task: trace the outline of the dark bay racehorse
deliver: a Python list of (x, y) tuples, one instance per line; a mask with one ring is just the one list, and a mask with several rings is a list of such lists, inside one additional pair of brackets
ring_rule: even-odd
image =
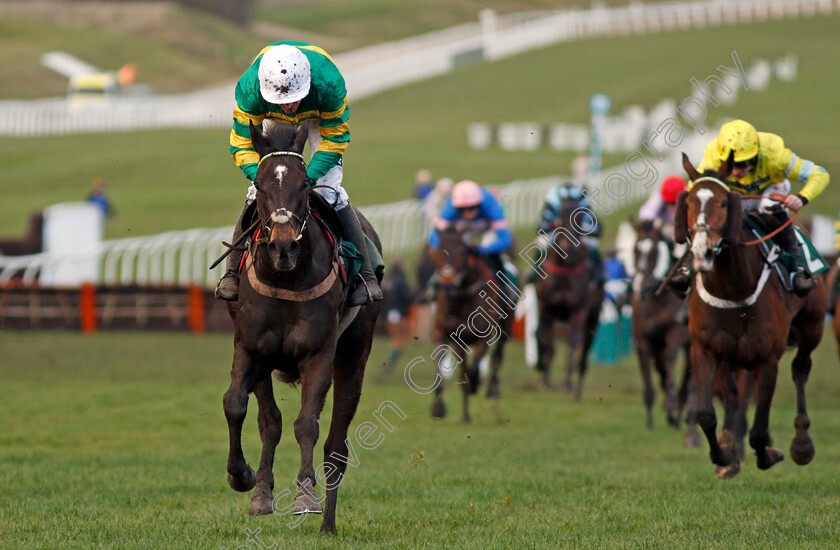
[[(785, 457), (773, 444), (768, 427), (771, 404), (778, 373), (778, 363), (785, 350), (791, 325), (798, 333), (798, 349), (791, 365), (797, 398), (796, 432), (790, 451), (795, 463), (803, 465), (811, 461), (816, 451), (808, 431), (810, 424), (806, 404), (805, 387), (812, 363), (810, 355), (822, 338), (826, 296), (823, 280), (818, 277), (816, 287), (804, 298), (786, 292), (757, 247), (744, 245), (752, 236), (742, 224), (743, 214), (740, 194), (729, 190), (724, 182), (732, 170), (732, 156), (716, 173), (700, 176), (684, 154), (682, 163), (693, 182), (690, 192), (682, 192), (678, 199), (675, 226), (676, 242), (690, 241), (696, 274), (692, 282), (689, 319), (691, 365), (698, 395), (697, 419), (709, 443), (711, 460), (718, 466), (717, 475), (724, 478), (735, 476), (740, 469), (736, 446), (738, 409), (745, 411), (749, 396), (737, 389), (736, 374), (744, 369), (751, 375), (755, 392), (755, 412), (748, 440), (756, 455), (759, 469), (768, 469)], [(715, 387), (720, 394), (724, 410), (724, 423), (720, 438), (716, 438), (717, 423), (712, 401)]]
[[(539, 313), (536, 334), (538, 350), (537, 368), (541, 374), (540, 387), (549, 388), (549, 373), (554, 354), (555, 340), (558, 336), (568, 342), (565, 389), (570, 392), (574, 390), (576, 399), (580, 399), (582, 395), (583, 380), (588, 366), (588, 356), (598, 324), (604, 293), (603, 284), (597, 284), (593, 266), (589, 259), (588, 247), (575, 237), (571, 219), (579, 207), (578, 201), (570, 200), (563, 203), (561, 210), (553, 226), (545, 260), (540, 266), (546, 276), (535, 283)], [(573, 374), (577, 366), (577, 386), (573, 382)]]
[(837, 347), (838, 356), (840, 356), (840, 308), (837, 307), (840, 302), (840, 288), (837, 287), (840, 283), (838, 279), (840, 276), (840, 258), (832, 263), (831, 268), (823, 278), (826, 283), (826, 287), (830, 290), (827, 305), (832, 317), (832, 329), (838, 348)]
[[(469, 404), (469, 395), (476, 393), (479, 385), (479, 364), (486, 354), (491, 345), (495, 345), (490, 361), (490, 371), (486, 394), (488, 398), (499, 398), (498, 374), (502, 361), (505, 344), (510, 336), (514, 317), (515, 302), (511, 297), (507, 301), (494, 293), (493, 289), (505, 289), (504, 283), (499, 283), (487, 262), (470, 243), (473, 234), (459, 226), (451, 226), (447, 229), (439, 232), (440, 242), (437, 248), (430, 249), (431, 260), (437, 271), (437, 288), (435, 298), (435, 339), (438, 346), (447, 345), (452, 351), (457, 362), (463, 397), (462, 420), (470, 423)], [(442, 397), (443, 385), (442, 379), (435, 389), (435, 396), (431, 413), (433, 417), (442, 418), (447, 413)]]
[[(306, 129), (277, 124), (263, 134), (252, 126), (251, 139), (261, 158), (254, 184), (257, 189), (257, 210), (261, 223), (259, 239), (252, 242), (239, 285), (239, 300), (228, 305), (235, 326), (234, 353), (231, 383), (223, 399), (229, 430), (228, 482), (234, 490), (246, 492), (255, 487), (249, 511), (252, 515), (272, 514), (273, 465), (275, 450), (281, 436), (281, 414), (274, 399), (271, 372), (284, 382), (301, 384), (301, 407), (293, 427), (302, 458), (295, 484), (298, 488), (293, 513), (324, 513), (321, 532), (334, 533), (337, 490), (345, 471), (348, 456), (347, 431), (358, 404), (379, 306), (375, 304), (349, 309), (343, 306), (347, 288), (337, 273), (337, 256), (333, 245), (311, 211), (310, 196), (302, 153), (307, 135)], [(316, 478), (312, 453), (319, 436), (319, 417), (331, 384), (335, 395), (330, 430), (324, 445), (326, 500), (324, 511), (315, 491)], [(259, 406), (258, 423), (263, 449), (256, 475), (246, 462), (241, 446), (241, 432), (250, 393), (254, 392)], [(359, 213), (365, 231), (381, 250), (376, 233)]]
[[(663, 405), (669, 424), (678, 429), (682, 410), (688, 403), (686, 446), (698, 446), (700, 442), (694, 414), (696, 400), (690, 373), (688, 325), (682, 317), (686, 305), (685, 301), (669, 290), (659, 288), (673, 265), (673, 245), (663, 234), (660, 221), (644, 220), (634, 224), (637, 236), (634, 252), (635, 271), (630, 301), (632, 309), (632, 329), (640, 365), (644, 388), (643, 396), (647, 414), (647, 426), (653, 428), (653, 407), (655, 395), (651, 366), (658, 373), (665, 398)], [(685, 350), (685, 367), (679, 391), (675, 390), (676, 380), (676, 361), (680, 350)]]

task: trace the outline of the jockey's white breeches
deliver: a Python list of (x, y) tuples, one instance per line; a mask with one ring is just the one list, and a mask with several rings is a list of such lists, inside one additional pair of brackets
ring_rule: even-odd
[[(317, 188), (314, 190), (324, 198), (327, 203), (331, 205), (335, 204), (334, 209), (339, 210), (348, 204), (349, 198), (348, 194), (342, 185), (343, 175), (343, 157), (337, 165), (332, 168), (323, 176), (316, 181)], [(318, 119), (313, 119), (306, 122), (308, 133), (308, 142), (310, 147), (310, 151), (316, 151), (323, 138), (320, 133)], [(246, 199), (249, 203), (256, 199), (256, 189), (253, 184), (248, 188)]]
[(742, 201), (744, 210), (767, 212), (774, 206), (781, 204), (769, 198), (771, 193), (778, 193), (786, 196), (790, 193), (791, 185), (788, 179), (784, 181), (772, 184), (763, 191), (760, 196), (766, 198), (758, 199), (748, 199)]

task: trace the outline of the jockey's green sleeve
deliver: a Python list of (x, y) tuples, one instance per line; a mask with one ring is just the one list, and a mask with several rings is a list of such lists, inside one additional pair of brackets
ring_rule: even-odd
[[(290, 124), (298, 124), (311, 119), (317, 119), (322, 140), (313, 155), (307, 168), (307, 175), (316, 180), (339, 163), (350, 141), (348, 120), (349, 116), (344, 79), (329, 55), (320, 47), (302, 42), (284, 41), (272, 43), (262, 50), (240, 78), (235, 89), (236, 107), (234, 111), (233, 127), (230, 134), (230, 152), (236, 165), (241, 168), (247, 178), (252, 181), (256, 174), (259, 155), (254, 151), (249, 134), (249, 123), (260, 126), (264, 120), (268, 119)], [(309, 94), (303, 99), (295, 112), (287, 114), (277, 105), (265, 101), (261, 95), (258, 74), (259, 64), (266, 50), (280, 44), (287, 44), (299, 48), (308, 58), (311, 68), (311, 82)]]
[[(731, 177), (726, 181), (734, 190), (750, 195), (761, 194), (769, 185), (787, 180), (805, 185), (799, 193), (810, 202), (824, 190), (829, 182), (829, 174), (824, 168), (798, 156), (785, 146), (783, 139), (777, 135), (770, 133), (758, 132), (759, 150), (757, 168), (738, 181)], [(716, 138), (705, 147), (703, 159), (698, 167), (700, 174), (706, 170), (717, 170), (723, 162), (718, 156)]]

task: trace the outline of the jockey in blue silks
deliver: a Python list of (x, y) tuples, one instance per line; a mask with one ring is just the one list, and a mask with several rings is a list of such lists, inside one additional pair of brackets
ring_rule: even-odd
[[(550, 189), (546, 195), (538, 227), (545, 234), (550, 234), (553, 230), (555, 221), (560, 215), (564, 204), (573, 201), (578, 207), (587, 209), (591, 211), (591, 206), (582, 189), (569, 183), (565, 183)], [(601, 234), (601, 225), (596, 217), (591, 214), (579, 217), (585, 234), (578, 234), (579, 241), (587, 247), (589, 260), (592, 267), (595, 281), (600, 285), (605, 282), (603, 264), (598, 247), (598, 239)], [(536, 283), (538, 275), (533, 269), (529, 274), (527, 282), (531, 284)], [(537, 240), (545, 249), (549, 245), (547, 237), (540, 235)]]
[(513, 245), (512, 234), (502, 205), (495, 195), (472, 181), (466, 180), (456, 184), (435, 222), (429, 237), (429, 245), (436, 248), (440, 242), (438, 231), (443, 231), (455, 222), (460, 222), (479, 233), (484, 233), (484, 236), (476, 248), (494, 271), (501, 269), (515, 285), (519, 285), (515, 266), (503, 254)]

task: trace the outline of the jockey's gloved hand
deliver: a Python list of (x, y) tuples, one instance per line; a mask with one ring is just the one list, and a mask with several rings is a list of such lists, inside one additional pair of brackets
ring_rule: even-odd
[(314, 178), (307, 178), (306, 181), (306, 186), (310, 188), (315, 186), (317, 184), (317, 180)]

